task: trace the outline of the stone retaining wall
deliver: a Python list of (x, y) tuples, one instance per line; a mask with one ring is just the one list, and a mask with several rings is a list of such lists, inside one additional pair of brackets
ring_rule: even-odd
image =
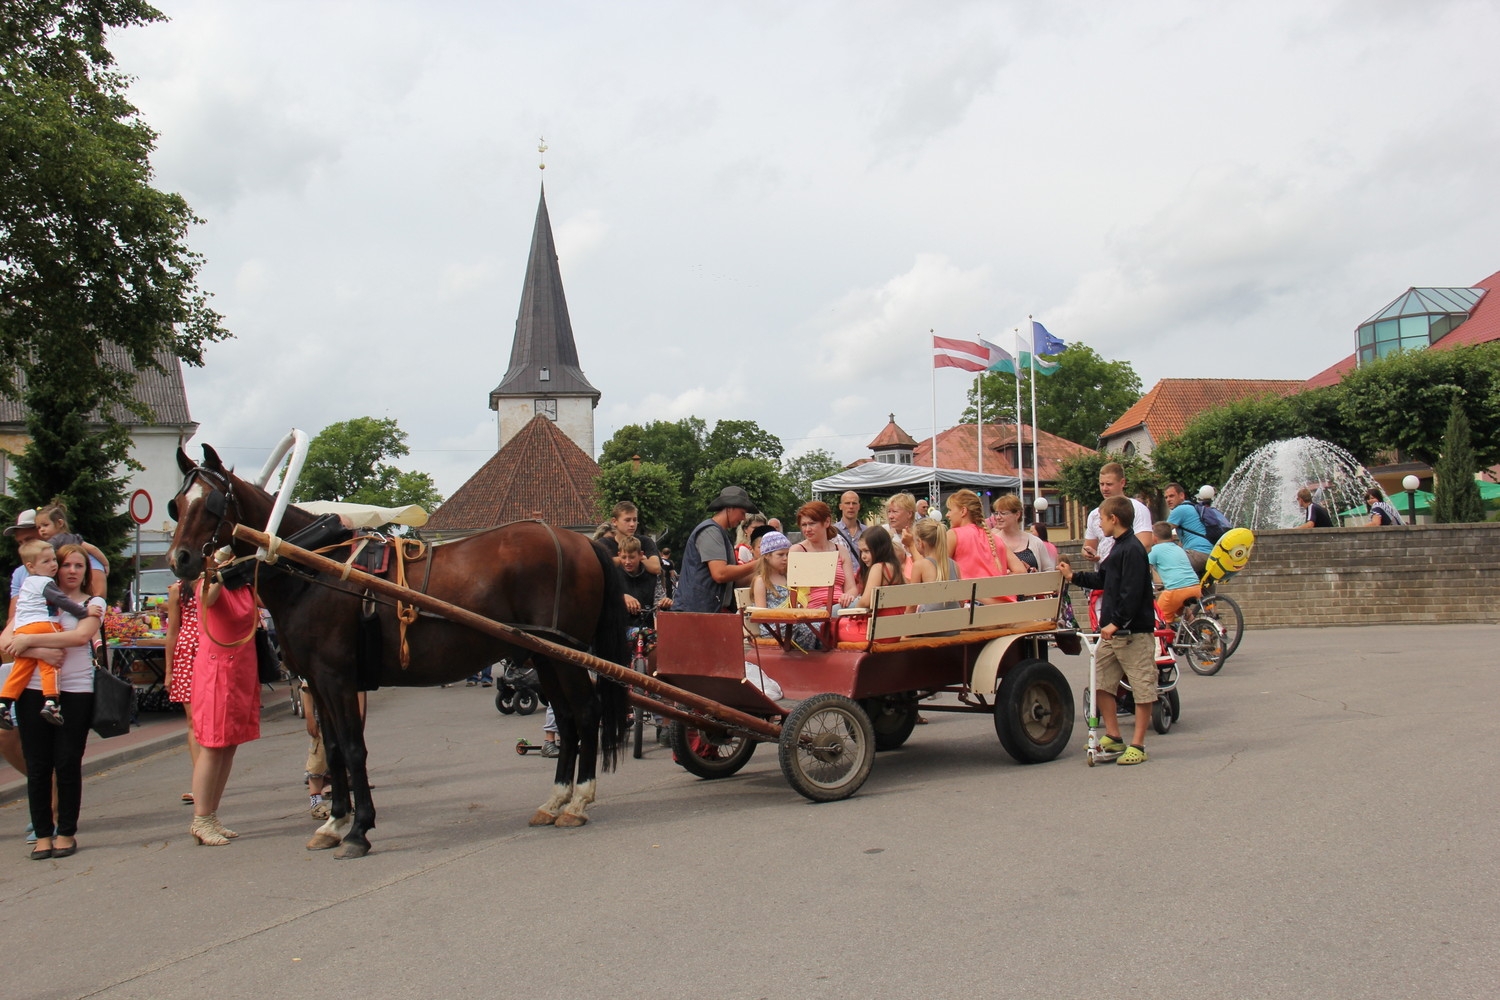
[[(1456, 525), (1421, 525), (1393, 528), (1349, 528), (1259, 531), (1250, 565), (1221, 590), (1241, 604), (1247, 624), (1259, 627), (1380, 623), (1500, 623), (1500, 523)], [(1075, 566), (1090, 567), (1078, 559), (1079, 542), (1059, 543), (1059, 553), (1072, 556)]]

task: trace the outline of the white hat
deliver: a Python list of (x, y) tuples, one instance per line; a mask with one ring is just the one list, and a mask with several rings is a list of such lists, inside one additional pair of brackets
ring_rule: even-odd
[(1212, 501), (1216, 494), (1215, 488), (1210, 485), (1205, 485), (1199, 488), (1197, 495), (1197, 500), (1206, 502)]
[(34, 509), (27, 509), (20, 512), (17, 517), (15, 525), (5, 528), (3, 534), (7, 536), (13, 535), (16, 531), (26, 528), (35, 528), (37, 511)]

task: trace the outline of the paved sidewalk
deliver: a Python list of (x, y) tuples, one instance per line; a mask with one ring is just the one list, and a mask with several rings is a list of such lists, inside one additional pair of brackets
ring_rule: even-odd
[[(91, 734), (85, 752), (82, 772), (86, 776), (184, 744), (186, 739), (185, 716), (180, 712), (140, 712), (137, 723), (128, 734), (108, 739)], [(282, 682), (272, 686), (262, 685), (261, 711), (263, 721), (292, 711), (287, 683)], [(0, 761), (0, 806), (26, 797), (26, 779)]]

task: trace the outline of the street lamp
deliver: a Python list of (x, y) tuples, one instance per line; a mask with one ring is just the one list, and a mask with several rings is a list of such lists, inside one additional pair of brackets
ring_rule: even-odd
[(1041, 521), (1050, 505), (1048, 501), (1044, 496), (1037, 496), (1033, 503), (1033, 507), (1036, 515), (1035, 520)]
[(1415, 475), (1409, 474), (1403, 478), (1402, 483), (1403, 489), (1407, 492), (1408, 500), (1408, 524), (1415, 524), (1414, 503), (1414, 492), (1420, 487), (1420, 479)]

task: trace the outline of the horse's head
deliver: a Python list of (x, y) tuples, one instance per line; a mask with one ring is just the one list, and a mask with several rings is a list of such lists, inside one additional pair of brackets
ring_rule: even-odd
[(177, 452), (177, 461), (185, 479), (177, 494), (168, 504), (168, 514), (178, 523), (167, 558), (169, 566), (177, 577), (184, 580), (194, 579), (202, 574), (207, 556), (224, 545), (234, 545), (243, 552), (251, 548), (242, 543), (235, 543), (232, 535), (233, 527), (243, 519), (241, 505), (253, 488), (236, 477), (224, 465), (214, 449), (205, 444), (203, 464), (195, 464), (180, 447)]

